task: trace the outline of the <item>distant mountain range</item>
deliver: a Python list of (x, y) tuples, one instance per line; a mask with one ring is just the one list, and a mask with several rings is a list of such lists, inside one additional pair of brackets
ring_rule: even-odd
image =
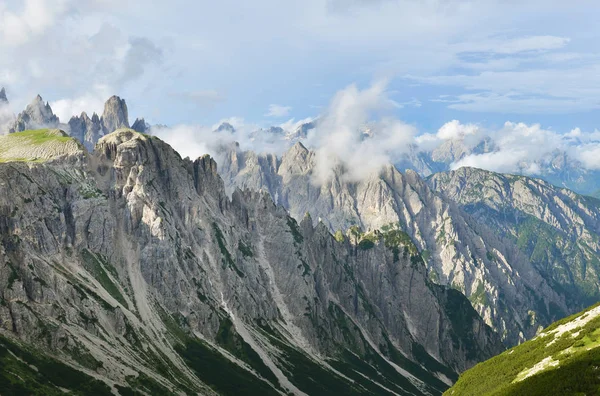
[[(84, 112), (78, 116), (74, 116), (66, 123), (61, 123), (57, 116), (53, 114), (51, 106), (38, 95), (27, 107), (12, 120), (7, 121), (7, 114), (4, 115), (4, 123), (0, 112), (0, 129), (4, 124), (7, 131), (15, 132), (29, 129), (58, 127), (84, 143), (88, 150), (92, 150), (99, 138), (117, 129), (130, 127), (126, 101), (113, 95), (106, 103), (103, 114), (89, 116)], [(476, 139), (471, 136), (440, 140), (434, 148), (425, 149), (413, 144), (408, 151), (394, 164), (399, 170), (412, 169), (424, 177), (435, 173), (450, 171), (460, 161), (471, 155), (478, 155), (497, 152), (499, 147), (492, 137), (486, 136)], [(566, 151), (555, 150), (542, 158), (534, 161), (524, 161), (519, 164), (517, 174), (539, 177), (557, 186), (570, 189), (581, 194), (600, 197), (600, 171), (587, 169), (577, 158), (573, 158)], [(250, 134), (250, 138), (268, 142), (280, 142), (289, 147), (298, 142), (306, 142), (309, 132), (317, 127), (319, 118), (293, 127), (289, 130), (276, 126), (255, 130)], [(139, 132), (149, 132), (151, 126), (142, 118), (135, 120), (131, 128)], [(215, 132), (224, 132), (235, 133), (235, 129), (230, 123), (224, 122), (216, 128)], [(4, 88), (0, 92), (0, 106), (8, 101)], [(363, 133), (365, 140), (372, 136), (371, 129), (365, 125)]]

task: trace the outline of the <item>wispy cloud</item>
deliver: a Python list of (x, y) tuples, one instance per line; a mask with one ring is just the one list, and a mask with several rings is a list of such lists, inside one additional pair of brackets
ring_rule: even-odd
[(270, 104), (267, 112), (264, 116), (271, 117), (284, 117), (288, 116), (293, 107), (288, 106), (284, 106), (276, 104)]
[(551, 36), (527, 36), (511, 38), (490, 38), (485, 40), (472, 42), (467, 42), (456, 45), (456, 49), (458, 53), (467, 52), (485, 52), (497, 54), (516, 54), (524, 52), (541, 52), (559, 49), (564, 47), (570, 42), (570, 38), (565, 37)]

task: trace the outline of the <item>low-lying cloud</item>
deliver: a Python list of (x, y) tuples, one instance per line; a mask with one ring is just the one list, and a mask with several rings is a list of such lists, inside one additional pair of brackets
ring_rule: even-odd
[(4, 134), (8, 133), (9, 128), (14, 124), (15, 119), (14, 114), (9, 104), (6, 104), (0, 101), (0, 135), (4, 135)]

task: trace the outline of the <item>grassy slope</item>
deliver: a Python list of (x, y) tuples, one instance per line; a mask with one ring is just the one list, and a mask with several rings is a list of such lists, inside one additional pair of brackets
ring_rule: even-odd
[(0, 136), (0, 162), (21, 162), (25, 161), (32, 162), (41, 162), (57, 156), (82, 150), (81, 144), (62, 131), (55, 129), (39, 129), (37, 130), (28, 130)]
[[(587, 310), (555, 323), (544, 330), (539, 336), (478, 365), (462, 374), (457, 383), (444, 395), (571, 395), (580, 394), (585, 395), (600, 394), (600, 303)], [(536, 365), (544, 368), (534, 374), (529, 371)], [(540, 364), (543, 360), (553, 364)]]

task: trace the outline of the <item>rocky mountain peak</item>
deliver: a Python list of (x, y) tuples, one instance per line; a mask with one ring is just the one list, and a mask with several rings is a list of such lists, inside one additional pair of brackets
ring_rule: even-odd
[(217, 132), (221, 132), (226, 131), (231, 133), (235, 132), (235, 129), (230, 123), (226, 122), (222, 122), (216, 130)]
[(0, 104), (7, 103), (8, 103), (8, 98), (7, 100), (6, 92), (4, 87), (3, 86), (0, 90)]
[(26, 108), (23, 112), (19, 114), (14, 125), (10, 130), (10, 132), (16, 132), (28, 129), (35, 129), (47, 127), (53, 128), (59, 125), (59, 119), (53, 112), (48, 102), (44, 103), (42, 97), (38, 94)]
[(110, 133), (120, 128), (129, 128), (128, 111), (125, 100), (113, 94), (107, 101), (104, 106), (103, 114), (101, 119), (105, 134)]
[(271, 126), (265, 131), (271, 134), (278, 135), (283, 134), (284, 132), (283, 128), (282, 128), (278, 126)]
[(131, 128), (136, 131), (141, 133), (145, 133), (146, 131), (150, 129), (150, 125), (146, 122), (144, 118), (136, 118), (135, 122), (132, 124)]

